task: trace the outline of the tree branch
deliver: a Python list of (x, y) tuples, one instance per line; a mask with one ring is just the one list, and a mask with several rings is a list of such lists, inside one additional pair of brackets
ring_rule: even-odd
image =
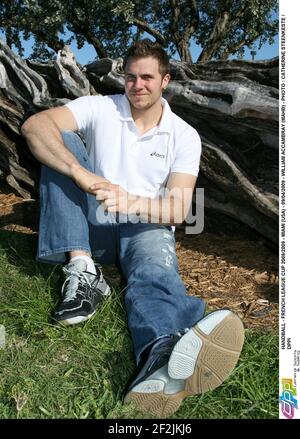
[(137, 17), (134, 17), (133, 20), (133, 24), (139, 28), (140, 29), (148, 33), (153, 36), (156, 40), (156, 41), (162, 45), (165, 45), (165, 39), (162, 34), (158, 31), (152, 28), (151, 28), (149, 24), (143, 20)]
[(246, 39), (248, 38), (244, 38), (235, 44), (232, 45), (227, 47), (226, 51), (225, 49), (224, 51), (220, 57), (220, 60), (225, 61), (227, 60), (230, 54), (233, 54), (238, 50), (245, 45), (249, 45), (251, 44), (257, 39), (258, 35), (257, 33), (254, 37), (248, 40)]
[(88, 42), (88, 43), (92, 44), (99, 58), (107, 58), (107, 52), (105, 48), (98, 38), (90, 32), (86, 32), (85, 35), (83, 32), (83, 34), (86, 38)]
[(190, 39), (193, 33), (197, 30), (199, 23), (199, 14), (196, 0), (189, 0), (189, 3), (191, 3), (191, 10), (190, 21), (188, 25), (186, 27), (184, 34), (184, 38), (185, 40)]
[(221, 54), (220, 59), (220, 60), (225, 61), (227, 60), (230, 54), (234, 53), (244, 45), (246, 44), (246, 40), (244, 39), (239, 42), (231, 46), (228, 46), (226, 50)]

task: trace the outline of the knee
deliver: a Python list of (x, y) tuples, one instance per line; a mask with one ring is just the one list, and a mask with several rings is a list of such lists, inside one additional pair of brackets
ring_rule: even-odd
[(129, 268), (131, 268), (128, 272), (129, 276), (129, 280), (135, 280), (155, 282), (155, 280), (160, 281), (167, 282), (167, 283), (177, 275), (177, 261), (173, 259), (173, 257), (169, 255), (165, 255), (162, 257), (147, 257), (134, 264)]

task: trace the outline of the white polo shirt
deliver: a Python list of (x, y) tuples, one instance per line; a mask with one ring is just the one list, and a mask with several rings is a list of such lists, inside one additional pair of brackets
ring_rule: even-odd
[(170, 173), (174, 172), (198, 175), (201, 151), (201, 142), (197, 131), (182, 119), (172, 112), (167, 101), (162, 98), (163, 112), (160, 124), (142, 135), (138, 131), (132, 116), (129, 101), (125, 95), (93, 96), (88, 96), (77, 98), (66, 105), (73, 113), (80, 131), (84, 136), (94, 172), (104, 177), (114, 184), (118, 184), (130, 193), (145, 197), (156, 198), (166, 184)]

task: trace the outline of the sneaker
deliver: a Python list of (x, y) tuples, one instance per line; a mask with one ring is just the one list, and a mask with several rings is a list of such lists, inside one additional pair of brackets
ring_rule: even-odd
[(173, 414), (179, 407), (184, 398), (189, 396), (203, 393), (209, 390), (213, 390), (224, 382), (232, 372), (238, 360), (244, 341), (244, 330), (242, 322), (237, 315), (228, 310), (220, 310), (211, 313), (198, 322), (194, 327), (181, 336), (167, 339), (155, 343), (143, 368), (130, 387), (124, 401), (126, 403), (132, 402), (141, 410), (159, 418), (166, 418)]
[(63, 301), (55, 311), (53, 317), (58, 323), (66, 325), (73, 325), (85, 321), (94, 315), (96, 310), (103, 298), (109, 295), (111, 291), (104, 278), (99, 265), (95, 265), (96, 269), (96, 275), (86, 271), (87, 263), (83, 260), (78, 260), (70, 263), (63, 268), (66, 278), (61, 291), (62, 291)]

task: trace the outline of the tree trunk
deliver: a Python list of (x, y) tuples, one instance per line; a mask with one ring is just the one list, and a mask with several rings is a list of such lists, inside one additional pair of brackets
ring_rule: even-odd
[(192, 58), (191, 53), (189, 47), (189, 43), (186, 41), (182, 40), (177, 43), (177, 48), (181, 61), (185, 62), (192, 63)]
[(181, 61), (185, 62), (192, 63), (192, 58), (191, 53), (189, 47), (189, 42), (192, 36), (196, 30), (198, 26), (199, 22), (199, 14), (196, 1), (192, 0), (189, 5), (190, 8), (189, 19), (184, 25), (183, 29), (179, 30), (181, 28), (180, 23), (180, 17), (183, 13), (183, 9), (188, 5), (179, 4), (181, 3), (177, 0), (171, 0), (170, 2), (172, 9), (172, 17), (170, 25), (170, 30), (172, 37), (172, 41), (174, 41), (176, 45), (177, 50), (180, 57)]
[(207, 43), (203, 49), (197, 61), (199, 63), (203, 63), (211, 60), (222, 42), (224, 36), (227, 32), (227, 29), (230, 17), (229, 12), (225, 11), (220, 15), (216, 21), (215, 25), (208, 39)]
[[(244, 61), (210, 62), (203, 64), (193, 64), (171, 61), (172, 79), (164, 95), (173, 111), (195, 128), (201, 136), (203, 148), (200, 171), (197, 186), (204, 187), (206, 210), (230, 217), (252, 229), (271, 242), (278, 243), (278, 58), (269, 61), (249, 62)], [(79, 96), (98, 93), (107, 94), (124, 93), (124, 75), (122, 69), (122, 60), (101, 59), (81, 68), (68, 48), (60, 52), (56, 61), (47, 65), (23, 61), (0, 41), (0, 172), (10, 186), (25, 198), (38, 197), (39, 165), (30, 153), (20, 133), (20, 126), (29, 115), (47, 108), (61, 105)]]

